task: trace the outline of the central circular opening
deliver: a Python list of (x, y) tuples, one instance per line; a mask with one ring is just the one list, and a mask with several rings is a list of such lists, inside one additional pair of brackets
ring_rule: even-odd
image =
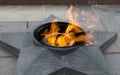
[(57, 47), (61, 48), (66, 47), (70, 47), (81, 46), (85, 45), (86, 37), (86, 35), (83, 29), (76, 25), (71, 23), (59, 22), (50, 22), (52, 23), (48, 23), (41, 25), (43, 26), (40, 26), (35, 30), (34, 35), (35, 39), (41, 44), (45, 46), (53, 47)]

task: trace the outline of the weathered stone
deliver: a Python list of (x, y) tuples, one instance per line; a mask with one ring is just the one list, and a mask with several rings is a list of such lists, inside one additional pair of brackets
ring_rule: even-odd
[(118, 34), (114, 32), (106, 32), (102, 31), (104, 32), (96, 31), (94, 34), (94, 38), (96, 42), (95, 46), (96, 44), (98, 48), (99, 47), (101, 51), (103, 51), (107, 48), (108, 48), (109, 45), (110, 47), (111, 43), (113, 43), (117, 38), (117, 36)]
[(0, 75), (13, 75), (15, 68), (17, 60), (17, 58), (15, 57), (0, 57)]
[(23, 21), (19, 22), (0, 22), (0, 33), (3, 32), (11, 32), (22, 31), (26, 29), (27, 29), (27, 22), (21, 22)]
[(101, 18), (108, 31), (115, 32), (120, 32), (120, 27), (119, 29), (120, 25), (120, 21), (119, 20), (120, 16), (102, 16)]
[(42, 21), (34, 21), (28, 22), (29, 28), (30, 30), (34, 30), (35, 29), (39, 26), (45, 23), (51, 22), (55, 19), (57, 19), (57, 17), (53, 15), (50, 15), (49, 17)]
[(5, 57), (14, 56), (14, 55), (10, 53), (12, 52), (9, 52), (5, 49), (1, 47), (0, 48), (0, 57)]
[(0, 33), (0, 46), (6, 49), (14, 54), (18, 56), (19, 52), (19, 51), (21, 48), (25, 48), (32, 45), (33, 44), (32, 41), (33, 41), (31, 32), (15, 32), (9, 33), (11, 32), (8, 32), (4, 33)]
[(74, 75), (75, 73), (79, 75), (82, 73), (84, 75), (112, 75), (111, 70), (103, 55), (99, 49), (93, 46), (89, 47), (81, 47), (75, 50), (75, 51), (63, 56), (62, 56), (44, 48), (37, 46), (39, 47), (35, 46), (37, 47), (31, 47), (24, 49), (26, 50), (21, 50), (18, 61), (16, 70), (14, 75), (55, 75), (53, 74), (58, 75), (63, 74), (63, 69), (66, 68), (64, 71), (65, 75), (69, 75), (68, 71), (69, 69), (73, 70), (71, 75)]
[(115, 53), (117, 54), (105, 54), (105, 57), (107, 61), (108, 61), (111, 66), (111, 68), (114, 74), (112, 75), (120, 75), (120, 62), (119, 64), (120, 60), (120, 54), (118, 53), (119, 54)]
[(30, 47), (23, 50), (21, 50), (21, 52), (19, 56), (19, 60), (18, 61), (16, 70), (15, 75), (48, 75), (53, 72), (62, 68), (63, 68), (63, 66), (64, 62), (60, 60), (62, 60), (62, 59), (60, 55), (55, 55), (50, 51), (44, 48), (38, 47), (40, 46), (36, 47), (32, 46), (34, 47)]

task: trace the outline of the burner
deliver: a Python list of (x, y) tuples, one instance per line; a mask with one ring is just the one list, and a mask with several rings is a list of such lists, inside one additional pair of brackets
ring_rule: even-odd
[[(50, 22), (57, 17), (53, 16), (50, 16), (50, 17), (44, 20), (40, 25), (46, 24), (43, 26), (41, 26), (36, 29), (35, 28), (35, 32), (31, 31), (19, 32), (7, 33), (0, 33), (0, 46), (6, 49), (12, 53), (18, 56), (18, 60), (14, 75), (112, 75), (112, 71), (109, 65), (104, 57), (103, 53), (106, 48), (115, 41), (117, 37), (117, 33), (100, 31), (95, 31), (94, 35), (94, 39), (98, 42), (100, 42), (90, 46), (85, 46), (81, 44), (74, 45), (69, 47), (54, 47), (50, 45), (45, 43), (45, 39), (43, 42), (37, 35), (36, 37), (37, 33), (41, 32), (42, 31), (38, 29), (42, 29), (47, 27), (49, 23), (48, 24), (48, 20)], [(65, 23), (63, 22), (58, 22), (63, 24)], [(73, 50), (75, 51), (70, 51)], [(34, 37), (33, 35), (34, 33)], [(59, 53), (61, 54), (58, 54)]]
[[(43, 24), (42, 26), (37, 27), (37, 29), (35, 29), (34, 33), (35, 41), (40, 43), (38, 44), (40, 45), (51, 50), (59, 53), (60, 54), (65, 54), (70, 52), (81, 46), (84, 46), (85, 45), (85, 41), (76, 42), (73, 46), (66, 46), (62, 47), (58, 46), (52, 46), (46, 42), (45, 37), (41, 35), (42, 33), (42, 31), (43, 33), (45, 29), (49, 29), (52, 23), (45, 23), (47, 24)], [(61, 33), (64, 33), (69, 24), (64, 22), (55, 22), (59, 25), (60, 29), (59, 33), (57, 33), (58, 35), (56, 36), (64, 35)], [(82, 32), (77, 35), (84, 35), (84, 38), (86, 34), (83, 29), (79, 28), (84, 32)]]

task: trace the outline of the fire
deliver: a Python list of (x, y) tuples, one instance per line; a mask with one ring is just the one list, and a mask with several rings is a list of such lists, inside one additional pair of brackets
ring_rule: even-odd
[[(93, 31), (88, 34), (81, 34), (85, 32), (81, 29), (79, 22), (77, 18), (78, 17), (78, 13), (74, 12), (73, 11), (73, 6), (71, 5), (67, 13), (69, 20), (69, 22), (64, 32), (59, 32), (63, 29), (60, 28), (60, 25), (57, 24), (57, 20), (54, 20), (51, 24), (50, 28), (46, 28), (41, 35), (45, 37), (46, 42), (52, 46), (61, 46), (59, 47), (67, 46), (71, 46), (78, 42), (84, 42), (86, 46), (94, 44), (94, 41), (92, 40), (94, 36), (93, 35)], [(89, 25), (88, 28), (92, 29), (94, 26), (95, 25)], [(81, 15), (85, 15), (85, 11), (80, 12), (83, 14)]]

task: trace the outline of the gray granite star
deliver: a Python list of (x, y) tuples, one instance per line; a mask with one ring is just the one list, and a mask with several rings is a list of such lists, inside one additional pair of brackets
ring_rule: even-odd
[[(41, 46), (38, 46), (38, 44), (34, 43), (33, 38), (33, 31), (29, 31), (30, 30), (21, 32), (3, 33), (0, 33), (0, 46), (6, 49), (17, 56), (18, 56), (18, 60), (16, 68), (14, 75), (112, 75), (111, 69), (109, 65), (105, 59), (103, 53), (102, 53), (108, 46), (114, 42), (117, 37), (117, 33), (112, 32), (96, 31), (95, 31), (94, 35), (94, 39), (98, 42), (100, 42), (92, 46), (86, 46), (80, 47), (73, 51), (65, 55), (61, 55), (48, 49)], [(52, 15), (40, 24), (45, 23), (49, 21), (51, 21), (56, 17)]]

